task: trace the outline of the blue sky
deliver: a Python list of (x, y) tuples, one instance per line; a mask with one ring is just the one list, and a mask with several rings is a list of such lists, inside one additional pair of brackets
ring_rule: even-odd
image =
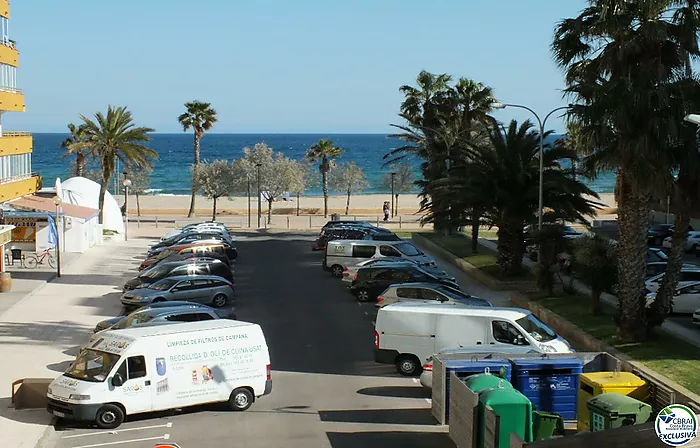
[[(249, 2), (233, 0), (127, 0), (111, 1), (79, 0), (12, 1), (10, 33), (21, 52), (18, 86), (26, 92), (27, 113), (5, 113), (2, 124), (8, 129), (38, 132), (65, 132), (67, 122), (77, 121), (79, 113), (91, 114), (112, 104), (129, 106), (139, 125), (154, 127), (159, 132), (182, 132), (176, 121), (185, 101), (196, 99), (213, 103), (221, 118), (213, 132), (258, 132), (389, 133), (389, 123), (395, 123), (402, 96), (397, 89), (403, 84), (412, 84), (421, 69), (475, 79), (493, 87), (500, 101), (528, 105), (543, 115), (562, 104), (563, 73), (552, 62), (549, 46), (556, 21), (576, 15), (585, 5), (584, 0), (499, 0), (433, 0), (429, 2), (414, 0), (260, 0)], [(495, 114), (501, 120), (528, 118), (527, 112), (510, 109)], [(547, 126), (561, 132), (563, 123), (554, 116)]]

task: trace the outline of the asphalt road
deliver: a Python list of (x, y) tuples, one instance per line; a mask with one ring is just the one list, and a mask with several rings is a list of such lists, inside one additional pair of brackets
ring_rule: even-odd
[[(236, 237), (240, 256), (235, 268), (237, 291), (236, 311), (239, 319), (259, 323), (263, 327), (270, 350), (273, 372), (273, 393), (258, 400), (247, 412), (234, 413), (218, 405), (185, 410), (172, 414), (149, 414), (125, 423), (115, 431), (102, 431), (91, 426), (57, 426), (58, 448), (95, 448), (105, 446), (151, 448), (160, 443), (176, 443), (183, 448), (209, 446), (239, 446), (249, 448), (278, 446), (331, 448), (453, 447), (444, 427), (438, 426), (430, 414), (429, 396), (414, 379), (400, 377), (392, 366), (377, 365), (373, 360), (375, 307), (371, 304), (359, 304), (337, 280), (321, 269), (321, 253), (310, 251), (311, 235), (287, 233), (270, 235), (242, 234)], [(505, 293), (491, 293), (470, 280), (462, 273), (448, 268), (468, 292), (498, 301)]]

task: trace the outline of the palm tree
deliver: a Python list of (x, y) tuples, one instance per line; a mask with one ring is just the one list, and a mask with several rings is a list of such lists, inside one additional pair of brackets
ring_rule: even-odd
[(592, 314), (597, 315), (602, 314), (601, 296), (603, 292), (612, 290), (617, 282), (616, 249), (610, 240), (597, 234), (583, 236), (573, 242), (573, 259), (574, 269), (579, 277), (591, 287)]
[(334, 159), (339, 157), (343, 154), (343, 149), (334, 145), (331, 140), (322, 139), (308, 150), (306, 154), (307, 159), (312, 163), (319, 162), (320, 160), (319, 169), (322, 176), (322, 180), (324, 200), (324, 217), (328, 217), (328, 193), (329, 189), (328, 180), (328, 173), (334, 165)]
[(64, 159), (72, 155), (76, 156), (74, 171), (74, 176), (83, 177), (87, 166), (88, 156), (94, 156), (91, 148), (85, 146), (85, 126), (84, 124), (77, 126), (72, 123), (68, 125), (70, 136), (61, 143), (61, 147), (65, 149)]
[(195, 178), (194, 173), (200, 162), (200, 147), (201, 139), (206, 131), (212, 128), (217, 121), (217, 114), (216, 110), (212, 108), (210, 103), (195, 101), (185, 103), (186, 112), (182, 114), (178, 117), (178, 121), (182, 125), (185, 132), (191, 128), (194, 130), (194, 156), (192, 186), (192, 190), (190, 207), (188, 213), (188, 217), (195, 216), (195, 207), (196, 195), (198, 188), (195, 182)]
[(647, 243), (646, 234), (650, 204), (654, 191), (665, 183), (672, 165), (667, 147), (678, 121), (673, 109), (669, 89), (675, 74), (686, 66), (688, 59), (699, 56), (697, 37), (699, 29), (696, 0), (632, 0), (626, 1), (588, 0), (588, 6), (576, 18), (563, 20), (557, 25), (552, 48), (556, 62), (566, 70), (566, 92), (577, 102), (569, 110), (570, 117), (580, 125), (579, 150), (588, 156), (585, 162), (592, 171), (613, 170), (618, 173), (617, 185), (619, 234), (618, 263), (619, 334), (623, 341), (642, 341), (648, 336), (644, 312), (644, 286)]
[[(491, 130), (489, 145), (479, 144), (472, 145), (469, 163), (454, 170), (454, 182), (447, 186), (446, 193), (458, 196), (481, 196), (484, 209), (491, 223), (498, 227), (498, 263), (506, 275), (518, 275), (522, 270), (522, 258), (524, 253), (523, 228), (534, 221), (539, 209), (539, 134), (529, 120), (520, 125), (513, 119), (504, 134), (497, 125)], [(596, 193), (581, 182), (573, 179), (568, 173), (560, 168), (563, 161), (577, 158), (575, 154), (560, 147), (554, 147), (544, 151), (543, 198), (549, 220), (561, 220), (569, 222), (586, 222), (585, 216), (593, 215), (599, 204), (586, 199), (585, 195), (597, 197)], [(551, 130), (545, 136), (551, 135)]]
[(100, 163), (101, 184), (99, 199), (100, 223), (103, 222), (105, 194), (107, 190), (109, 181), (114, 173), (117, 157), (126, 166), (133, 166), (141, 168), (152, 168), (153, 160), (158, 158), (158, 152), (144, 145), (152, 139), (148, 134), (155, 130), (147, 127), (135, 127), (131, 113), (124, 107), (116, 107), (109, 105), (106, 116), (99, 112), (94, 115), (94, 120), (81, 115), (84, 124), (85, 140), (84, 146), (93, 149)]

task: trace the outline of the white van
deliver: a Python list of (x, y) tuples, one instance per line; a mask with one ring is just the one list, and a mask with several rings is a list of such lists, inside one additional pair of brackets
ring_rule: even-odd
[(47, 410), (55, 416), (69, 420), (94, 421), (99, 428), (110, 429), (118, 427), (129, 415), (217, 402), (228, 402), (233, 410), (241, 411), (249, 408), (256, 398), (271, 393), (272, 386), (269, 354), (263, 332), (259, 325), (245, 322), (228, 320), (205, 321), (137, 327), (123, 330), (108, 330), (94, 335), (65, 373), (50, 384), (47, 395)]
[(404, 240), (398, 241), (347, 240), (334, 240), (328, 242), (324, 253), (323, 268), (330, 271), (335, 277), (341, 277), (346, 266), (353, 266), (367, 259), (385, 257), (391, 257), (406, 258), (415, 262), (421, 266), (428, 267), (436, 267), (435, 261), (426, 255), (412, 243)]
[(540, 321), (528, 310), (516, 308), (486, 307), (475, 307), (405, 302), (400, 302), (379, 309), (375, 327), (375, 362), (395, 364), (398, 372), (407, 376), (412, 376), (420, 373), (423, 361), (444, 348), (480, 348), (484, 351), (496, 351), (490, 346), (528, 346), (540, 353), (567, 353), (572, 351), (569, 343)]

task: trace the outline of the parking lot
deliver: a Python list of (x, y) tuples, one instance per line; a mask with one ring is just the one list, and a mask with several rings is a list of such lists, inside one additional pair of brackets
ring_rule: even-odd
[[(372, 303), (359, 304), (340, 282), (321, 269), (322, 253), (310, 251), (313, 234), (282, 233), (272, 234), (242, 233), (234, 236), (239, 253), (234, 270), (237, 294), (235, 309), (239, 319), (259, 323), (265, 332), (273, 367), (273, 394), (261, 398), (247, 411), (239, 413), (228, 411), (225, 406), (209, 406), (162, 414), (149, 414), (127, 422), (115, 430), (107, 431), (83, 425), (58, 426), (58, 448), (88, 448), (105, 446), (152, 447), (159, 443), (174, 442), (183, 447), (229, 445), (234, 444), (249, 447), (285, 446), (290, 447), (329, 447), (340, 448), (361, 446), (382, 447), (453, 447), (443, 427), (437, 426), (430, 414), (429, 396), (414, 378), (400, 377), (393, 367), (374, 363), (374, 323), (376, 309)], [(443, 266), (450, 274), (455, 276), (465, 291), (488, 299), (497, 304), (503, 303), (508, 293), (491, 293), (451, 266)]]

